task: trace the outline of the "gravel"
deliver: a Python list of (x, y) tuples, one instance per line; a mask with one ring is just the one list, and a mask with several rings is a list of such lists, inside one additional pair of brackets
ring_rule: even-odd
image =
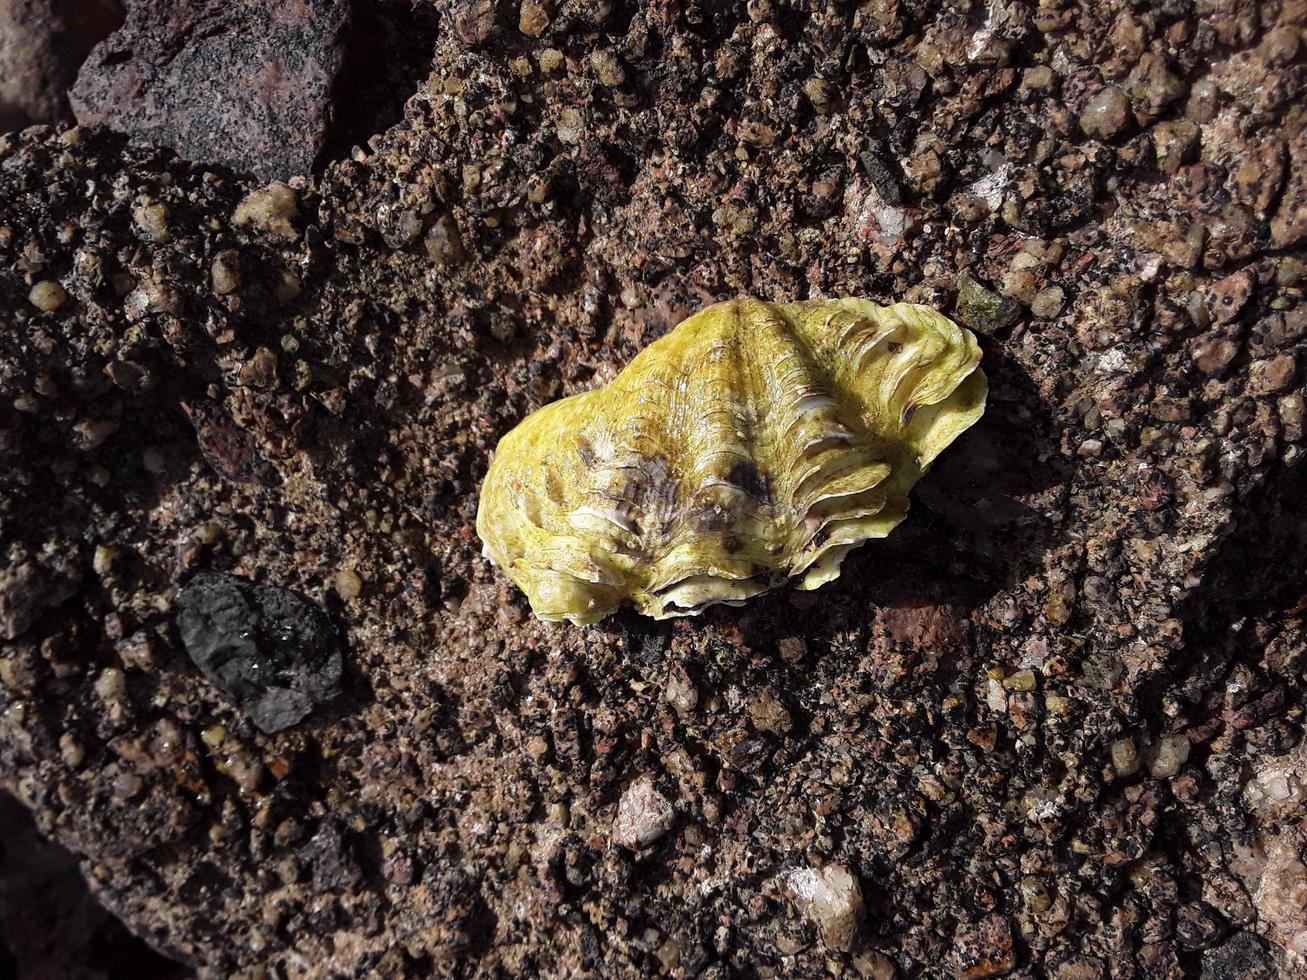
[[(0, 140), (0, 781), (30, 808), (42, 832), (80, 856), (97, 896), (135, 932), (202, 975), (806, 975), (1291, 976), (1301, 973), (1303, 823), (1267, 803), (1303, 740), (1307, 468), (1303, 458), (1307, 132), (1298, 5), (872, 6), (504, 4), (423, 0), (421, 16), (442, 26), (402, 86), (395, 55), (341, 80), (385, 80), (369, 129), (292, 177), (227, 156), (219, 112), (209, 142), (169, 149), (99, 128), (36, 128)], [(586, 630), (540, 623), (481, 554), (471, 522), (492, 446), (533, 407), (604, 382), (694, 308), (740, 292), (775, 301), (841, 294), (924, 302), (986, 323), (987, 414), (919, 484), (905, 524), (849, 556), (841, 580), (812, 594), (785, 590), (661, 628), (621, 615)], [(299, 636), (337, 637), (340, 693), (324, 705), (309, 690), (313, 657), (287, 657), (312, 712), (291, 727), (264, 732), (251, 716), (266, 687), (224, 689), (195, 667), (174, 619), (179, 593), (217, 575), (249, 628), (290, 615)], [(780, 887), (789, 872), (836, 868), (849, 948)], [(639, 785), (655, 793), (629, 805), (632, 850), (616, 838), (622, 802)], [(27, 301), (37, 283), (57, 282), (67, 295), (53, 310)], [(292, 594), (271, 617), (258, 596)]]

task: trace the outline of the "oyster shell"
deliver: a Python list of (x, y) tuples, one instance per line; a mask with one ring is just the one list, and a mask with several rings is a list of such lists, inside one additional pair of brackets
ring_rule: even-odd
[(807, 590), (836, 578), (844, 555), (867, 539), (886, 536), (905, 516), (909, 490), (935, 457), (983, 413), (987, 389), (975, 336), (928, 307), (845, 299), (788, 304), (739, 299), (705, 308), (644, 350), (608, 386), (553, 402), (530, 415), (500, 441), (482, 489), (476, 524), (486, 554), (523, 590), (540, 619), (594, 623), (629, 599), (641, 613), (660, 618), (696, 613), (712, 603), (739, 603), (793, 577)]

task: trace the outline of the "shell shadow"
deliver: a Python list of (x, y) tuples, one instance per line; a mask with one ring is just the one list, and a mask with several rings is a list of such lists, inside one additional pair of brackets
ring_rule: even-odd
[(969, 612), (1041, 565), (1044, 554), (1065, 540), (1062, 513), (1074, 465), (1061, 454), (1058, 426), (1023, 366), (1001, 352), (990, 351), (984, 362), (991, 386), (986, 414), (948, 449), (914, 489), (907, 519), (886, 539), (869, 542), (848, 556), (840, 579), (815, 595), (882, 606), (950, 605)]
[(746, 649), (771, 651), (780, 636), (800, 636), (818, 649), (843, 649), (849, 634), (869, 627), (881, 607), (914, 610), (937, 606), (948, 618), (965, 619), (979, 606), (1041, 566), (1044, 555), (1066, 539), (1062, 518), (1073, 463), (1062, 456), (1056, 422), (1025, 369), (1006, 354), (990, 351), (984, 361), (990, 384), (989, 404), (984, 416), (949, 448), (914, 490), (907, 519), (886, 539), (867, 542), (846, 557), (840, 578), (811, 594), (784, 588), (750, 599), (742, 608), (713, 607), (698, 619), (654, 622), (623, 608), (610, 622), (623, 637), (627, 657), (646, 670), (660, 663), (675, 631), (695, 632), (709, 646), (724, 632)]
[[(1230, 528), (1202, 570), (1200, 584), (1180, 603), (1179, 614), (1187, 639), (1202, 644), (1232, 642), (1234, 623), (1248, 617), (1260, 617), (1302, 608), (1307, 602), (1307, 455), (1301, 455), (1295, 461), (1275, 467), (1255, 489), (1235, 502)], [(1249, 637), (1252, 646), (1259, 641)]]
[(1302, 698), (1301, 655), (1287, 638), (1294, 636), (1291, 624), (1307, 610), (1307, 454), (1273, 468), (1259, 485), (1234, 503), (1231, 523), (1201, 571), (1199, 583), (1180, 603), (1176, 612), (1184, 633), (1183, 655), (1170, 670), (1160, 673), (1144, 691), (1145, 704), (1159, 705), (1167, 688), (1176, 688), (1191, 705), (1196, 723), (1222, 717), (1227, 678), (1236, 665), (1245, 665), (1249, 677), (1241, 682), (1248, 703), (1263, 701), (1258, 709), (1269, 721), (1280, 713), (1274, 699), (1291, 706)]

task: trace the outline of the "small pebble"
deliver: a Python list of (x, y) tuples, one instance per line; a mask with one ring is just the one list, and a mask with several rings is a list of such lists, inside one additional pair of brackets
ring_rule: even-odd
[(299, 236), (293, 223), (299, 218), (299, 199), (294, 189), (281, 182), (273, 182), (267, 186), (250, 192), (238, 205), (232, 216), (232, 223), (239, 227), (250, 228), (284, 240), (293, 240)]
[(558, 139), (565, 144), (574, 145), (580, 142), (584, 133), (585, 123), (583, 114), (575, 108), (565, 108), (559, 114), (556, 129)]
[(466, 254), (457, 223), (451, 214), (445, 213), (436, 219), (428, 231), (424, 243), (427, 255), (436, 266), (446, 266), (460, 264), (464, 259)]
[(1136, 744), (1132, 738), (1127, 737), (1113, 742), (1110, 747), (1110, 754), (1113, 767), (1120, 776), (1132, 775), (1139, 770), (1140, 759)]
[(1027, 692), (1035, 690), (1037, 682), (1034, 672), (1029, 669), (1023, 669), (1015, 672), (1003, 681), (1003, 687), (1010, 691)]
[(221, 296), (234, 292), (240, 286), (239, 253), (234, 250), (227, 250), (218, 254), (212, 263), (211, 272), (212, 285), (214, 293)]
[(986, 336), (994, 335), (1014, 323), (1020, 316), (1020, 305), (1013, 299), (1001, 296), (986, 287), (965, 272), (958, 278), (958, 292), (955, 309), (958, 318), (963, 324), (976, 332)]
[(1061, 286), (1051, 286), (1037, 292), (1031, 302), (1030, 308), (1033, 315), (1042, 319), (1051, 319), (1057, 317), (1062, 310), (1065, 296), (1064, 291)]
[(1184, 735), (1161, 737), (1148, 754), (1148, 766), (1150, 774), (1155, 778), (1169, 778), (1176, 775), (1188, 758), (1191, 746), (1190, 740)]
[(169, 226), (170, 212), (166, 205), (152, 198), (146, 197), (137, 204), (133, 211), (133, 222), (140, 235), (148, 241), (165, 244), (171, 237)]
[(61, 284), (53, 280), (42, 280), (33, 285), (28, 295), (29, 302), (43, 312), (51, 312), (58, 309), (67, 300), (67, 293)]
[(847, 868), (840, 865), (828, 865), (820, 868), (806, 867), (790, 872), (783, 879), (783, 888), (801, 912), (816, 925), (824, 944), (832, 950), (847, 951), (854, 946), (864, 915), (864, 902), (859, 881)]
[(81, 766), (85, 759), (86, 754), (85, 749), (75, 736), (68, 732), (61, 734), (59, 743), (61, 758), (69, 768), (77, 768)]
[(1130, 115), (1131, 107), (1129, 98), (1121, 88), (1112, 85), (1106, 87), (1090, 99), (1081, 115), (1079, 122), (1080, 127), (1085, 134), (1091, 137), (1104, 140), (1109, 140), (1121, 133), (1125, 128)]
[(122, 698), (127, 690), (123, 672), (117, 668), (107, 668), (99, 674), (94, 683), (94, 688), (98, 696), (105, 701), (113, 701)]
[(645, 775), (638, 778), (629, 786), (620, 799), (612, 830), (613, 841), (619, 846), (635, 851), (647, 847), (663, 835), (672, 825), (674, 815), (670, 802), (656, 789), (652, 776)]
[(1292, 352), (1284, 352), (1272, 358), (1255, 361), (1251, 366), (1249, 373), (1249, 390), (1255, 395), (1268, 395), (1286, 391), (1293, 385), (1297, 372), (1296, 355)]
[(74, 424), (73, 429), (76, 436), (76, 444), (79, 449), (86, 451), (93, 450), (104, 444), (119, 429), (119, 423), (114, 420), (101, 420), (87, 419), (81, 420)]
[(804, 93), (812, 104), (815, 111), (819, 114), (824, 115), (830, 111), (833, 100), (833, 89), (829, 82), (819, 77), (814, 77), (805, 82), (803, 88)]
[(362, 581), (356, 572), (351, 569), (345, 568), (337, 571), (332, 579), (336, 591), (340, 598), (346, 601), (352, 601), (360, 595), (362, 588)]
[(590, 56), (590, 64), (600, 84), (610, 88), (620, 86), (625, 80), (625, 71), (616, 55), (610, 51), (601, 49), (592, 52)]
[(94, 551), (92, 565), (97, 575), (104, 576), (110, 572), (118, 555), (118, 549), (104, 545), (97, 545)]
[(772, 688), (763, 688), (749, 699), (748, 708), (752, 722), (759, 731), (783, 734), (790, 729), (792, 722), (790, 713), (777, 697)]
[(544, 33), (550, 22), (551, 12), (548, 4), (540, 0), (523, 0), (520, 8), (519, 19), (519, 31), (529, 37), (538, 38)]

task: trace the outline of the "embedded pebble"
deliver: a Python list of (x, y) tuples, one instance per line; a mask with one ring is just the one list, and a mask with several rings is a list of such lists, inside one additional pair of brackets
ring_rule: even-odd
[(43, 312), (52, 312), (62, 306), (67, 298), (67, 293), (59, 282), (52, 280), (42, 280), (33, 285), (28, 294), (28, 299), (31, 304)]
[(426, 235), (424, 244), (428, 256), (436, 266), (457, 265), (465, 259), (465, 251), (457, 223), (451, 214), (446, 213), (441, 215), (433, 222)]
[(1085, 134), (1095, 138), (1109, 140), (1123, 132), (1130, 117), (1131, 106), (1129, 98), (1122, 89), (1114, 85), (1108, 85), (1092, 97), (1086, 105), (1079, 119), (1079, 126)]
[(864, 904), (861, 886), (857, 878), (847, 867), (840, 865), (826, 865), (819, 867), (805, 867), (788, 872), (782, 878), (782, 887), (798, 909), (817, 926), (822, 942), (831, 950), (848, 951), (854, 946), (864, 915)]
[(239, 253), (233, 250), (228, 250), (218, 254), (212, 263), (211, 272), (212, 284), (214, 293), (221, 296), (231, 294), (240, 286)]
[(536, 38), (540, 37), (548, 27), (550, 19), (550, 9), (548, 3), (543, 0), (523, 0), (520, 7), (519, 18), (519, 31), (526, 36)]
[(963, 273), (958, 280), (958, 291), (955, 309), (958, 320), (967, 327), (984, 336), (994, 335), (1014, 323), (1020, 317), (1021, 309), (1018, 303), (991, 290), (969, 275)]
[(165, 204), (147, 196), (137, 203), (132, 213), (134, 224), (140, 235), (148, 241), (163, 244), (171, 239), (169, 224), (171, 212)]
[(1191, 743), (1186, 735), (1161, 737), (1151, 748), (1147, 757), (1148, 770), (1154, 778), (1169, 778), (1176, 775), (1187, 760), (1191, 749)]
[(1059, 286), (1051, 286), (1037, 292), (1031, 300), (1030, 308), (1033, 315), (1044, 319), (1051, 319), (1056, 317), (1062, 312), (1065, 296), (1064, 290)]
[(656, 789), (652, 775), (644, 775), (633, 781), (620, 798), (612, 827), (612, 839), (618, 845), (632, 851), (642, 850), (656, 841), (672, 827), (674, 814), (671, 803)]
[(275, 239), (292, 240), (299, 236), (294, 223), (300, 218), (298, 193), (287, 184), (277, 181), (252, 191), (242, 199), (232, 214), (232, 224), (264, 233)]

